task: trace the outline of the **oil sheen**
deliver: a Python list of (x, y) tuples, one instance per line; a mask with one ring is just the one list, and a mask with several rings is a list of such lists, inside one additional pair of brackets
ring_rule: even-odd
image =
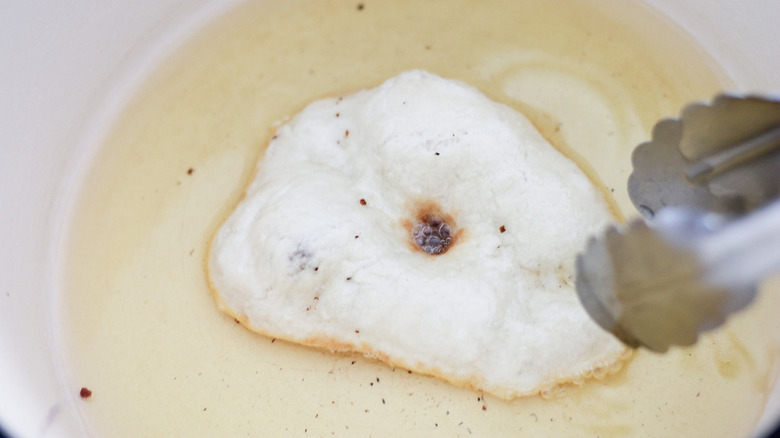
[[(58, 308), (65, 384), (88, 432), (95, 436), (445, 436), (686, 436), (731, 437), (749, 434), (762, 409), (768, 389), (777, 377), (779, 327), (770, 310), (780, 308), (780, 281), (768, 282), (755, 303), (720, 330), (704, 336), (696, 346), (659, 355), (640, 351), (617, 373), (549, 394), (504, 401), (355, 355), (337, 355), (255, 335), (218, 311), (206, 283), (204, 263), (209, 239), (240, 198), (276, 124), (315, 99), (375, 86), (405, 70), (422, 69), (471, 84), (493, 99), (521, 110), (554, 146), (576, 161), (606, 194), (617, 214), (635, 215), (626, 192), (632, 147), (647, 139), (655, 121), (675, 115), (687, 101), (708, 99), (731, 83), (688, 37), (642, 4), (624, 1), (321, 0), (249, 3), (213, 20), (148, 77), (108, 133), (74, 201)], [(93, 391), (89, 399), (78, 398), (81, 386)]]

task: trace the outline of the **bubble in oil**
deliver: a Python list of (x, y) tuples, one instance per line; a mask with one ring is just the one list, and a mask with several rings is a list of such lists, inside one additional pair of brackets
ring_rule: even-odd
[(412, 229), (412, 237), (415, 243), (425, 252), (432, 255), (436, 255), (444, 253), (447, 249), (452, 241), (452, 229), (444, 220), (438, 217), (423, 217)]

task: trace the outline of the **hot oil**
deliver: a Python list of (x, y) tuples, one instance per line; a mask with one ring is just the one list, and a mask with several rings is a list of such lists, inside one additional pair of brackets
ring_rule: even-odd
[[(755, 305), (694, 347), (658, 356), (641, 351), (617, 374), (557, 393), (553, 398), (527, 397), (508, 402), (356, 356), (335, 355), (255, 335), (217, 310), (206, 283), (204, 264), (209, 238), (240, 198), (275, 124), (317, 98), (372, 87), (405, 70), (420, 68), (474, 85), (492, 98), (522, 110), (554, 145), (575, 160), (603, 189), (621, 212), (633, 212), (625, 190), (631, 149), (646, 138), (657, 119), (676, 115), (684, 102), (708, 98), (729, 84), (716, 65), (679, 32), (639, 4), (614, 0), (522, 2), (515, 1), (357, 0), (353, 2), (268, 2), (246, 5), (217, 20), (155, 72), (117, 120), (85, 181), (74, 211), (61, 309), (62, 341), (70, 392), (87, 428), (96, 436), (576, 436), (741, 436), (752, 428), (775, 374), (778, 351), (769, 309), (778, 307), (778, 281), (768, 288)], [(93, 391), (86, 401), (77, 396), (81, 386)]]

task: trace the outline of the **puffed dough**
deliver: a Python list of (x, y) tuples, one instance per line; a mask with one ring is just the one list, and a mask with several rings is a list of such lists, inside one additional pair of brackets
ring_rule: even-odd
[(602, 229), (613, 219), (601, 193), (574, 163), (553, 148), (519, 112), (489, 99), (472, 87), (422, 71), (409, 71), (373, 89), (314, 102), (277, 129), (241, 202), (218, 230), (209, 251), (208, 276), (219, 307), (255, 332), (302, 344), (338, 351), (354, 351), (403, 367), (507, 398), (533, 394), (562, 383), (578, 382), (594, 373), (619, 366), (626, 349), (592, 322), (580, 304), (574, 290), (573, 261), (589, 235)]

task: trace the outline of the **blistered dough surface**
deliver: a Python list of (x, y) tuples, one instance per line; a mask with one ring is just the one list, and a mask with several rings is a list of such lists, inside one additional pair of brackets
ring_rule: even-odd
[(217, 232), (209, 256), (209, 279), (220, 307), (254, 331), (300, 343), (342, 351), (358, 351), (388, 362), (508, 398), (537, 392), (558, 383), (576, 381), (619, 362), (624, 347), (592, 322), (580, 305), (573, 286), (573, 262), (589, 234), (599, 231), (612, 219), (602, 196), (575, 164), (555, 150), (519, 112), (491, 101), (470, 86), (417, 70), (394, 77), (377, 88), (314, 102), (277, 130), (242, 201)]

